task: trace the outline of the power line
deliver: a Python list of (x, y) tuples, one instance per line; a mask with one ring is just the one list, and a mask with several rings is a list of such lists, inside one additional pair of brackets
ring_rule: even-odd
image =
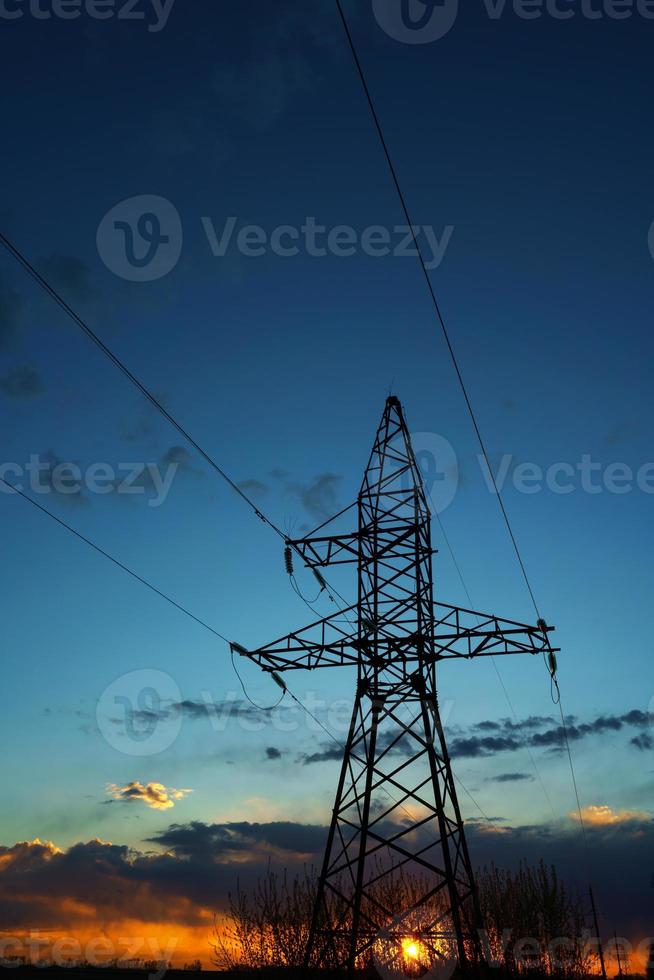
[[(46, 516), (80, 540), (93, 550), (108, 560), (196, 623), (226, 643), (230, 648), (234, 671), (240, 683), (246, 698), (256, 709), (263, 711), (271, 711), (280, 704), (286, 693), (304, 709), (317, 723), (321, 724), (290, 690), (287, 686), (278, 701), (270, 707), (262, 707), (252, 700), (247, 691), (244, 683), (234, 661), (232, 643), (226, 636), (207, 623), (142, 576), (70, 525), (16, 486), (0, 476), (0, 482)], [(324, 725), (320, 725), (327, 731)]]
[[(175, 418), (146, 386), (106, 344), (99, 336), (42, 275), (10, 239), (0, 232), (0, 242), (9, 253), (64, 312), (112, 363), (139, 391), (146, 399), (162, 416), (195, 450), (205, 461), (252, 510), (259, 519), (273, 530), (283, 541), (287, 542), (287, 536), (254, 502), (214, 459)], [(332, 602), (336, 602), (334, 595), (346, 606), (346, 601), (337, 590), (327, 583), (326, 591)], [(291, 545), (300, 556), (301, 552), (296, 546)]]
[[(371, 115), (402, 210), (408, 224), (430, 298), (448, 350), (493, 486), (508, 533), (537, 618), (542, 619), (530, 579), (498, 485), (492, 469), (488, 453), (451, 339), (428, 270), (399, 178), (366, 77), (343, 7), (341, 0), (335, 0), (340, 18)], [(558, 684), (551, 673), (556, 688), (561, 716), (564, 739), (567, 751), (584, 841), (588, 847), (577, 783)], [(458, 567), (453, 555), (454, 564)]]
[(585, 824), (582, 811), (578, 786), (570, 745), (567, 727), (560, 695), (558, 704), (560, 712), (561, 718), (563, 737), (568, 759), (576, 801), (577, 809), (587, 860), (589, 856), (589, 848)]
[[(268, 707), (260, 706), (250, 697), (234, 661), (232, 642), (223, 634), (194, 614), (156, 586), (70, 525), (13, 484), (0, 476), (0, 482), (38, 510), (123, 571), (199, 625), (226, 643), (230, 648), (232, 664), (235, 673), (241, 685), (245, 697), (257, 710), (269, 712), (280, 705), (286, 693), (342, 750), (343, 745), (324, 723), (292, 692), (284, 681), (282, 694), (276, 703)], [(395, 805), (401, 805), (387, 790), (383, 787), (383, 791)], [(483, 815), (483, 810), (475, 804)]]
[(282, 690), (282, 694), (274, 704), (269, 706), (262, 706), (256, 703), (250, 696), (240, 673), (236, 665), (234, 657), (234, 649), (230, 644), (230, 654), (232, 667), (241, 687), (246, 700), (256, 709), (265, 713), (273, 710), (279, 706), (283, 700), (287, 692), (286, 688)]
[[(341, 2), (336, 0), (337, 7), (389, 169), (414, 242), (427, 287), (435, 310), (498, 501), (509, 535), (537, 616), (540, 618), (540, 612), (512, 526), (491, 466), (489, 457), (451, 340), (434, 290), (401, 186)], [(37, 270), (12, 242), (0, 231), (0, 242), (28, 273), (128, 380), (137, 388), (146, 399), (178, 432), (252, 510), (259, 519), (270, 527), (282, 540), (287, 541), (286, 535), (251, 499), (215, 460), (171, 414), (154, 395), (127, 366), (102, 340)], [(162, 598), (224, 641), (230, 643), (225, 637), (160, 590), (18, 489), (2, 480), (8, 486), (33, 505)], [(575, 775), (564, 718), (561, 710), (563, 726), (580, 818), (583, 824)], [(329, 585), (327, 592), (334, 602), (333, 593), (345, 602), (340, 594)], [(498, 670), (498, 675), (511, 709), (510, 699)]]
[(541, 618), (533, 589), (502, 497), (495, 477), (481, 432), (463, 376), (427, 267), (399, 178), (381, 123), (351, 31), (340, 0), (335, 1), (375, 127), (401, 206), (411, 233), (425, 281), (459, 383), (497, 498), (498, 502), (532, 602), (538, 619)]
[[(475, 608), (460, 565), (456, 557), (450, 540), (447, 534), (440, 514), (436, 512), (437, 521), (443, 538), (458, 576), (470, 607)], [(523, 736), (523, 745), (527, 752), (530, 762), (542, 789), (545, 798), (555, 820), (556, 814), (549, 795), (531, 750), (525, 738)], [(516, 723), (519, 724), (519, 719), (496, 661), (496, 657), (490, 657), (491, 662), (494, 668), (508, 705)]]
[(30, 496), (11, 483), (0, 477), (0, 482), (33, 506), (105, 558), (191, 619), (223, 641), (230, 644), (229, 640), (217, 630), (191, 612), (143, 577), (134, 571), (121, 561), (102, 548), (35, 500)]

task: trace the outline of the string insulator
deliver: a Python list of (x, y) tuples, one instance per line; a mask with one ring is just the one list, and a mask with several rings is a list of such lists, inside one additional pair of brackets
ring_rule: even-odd
[(283, 691), (287, 690), (285, 683), (281, 677), (276, 672), (272, 671), (271, 675), (274, 681)]
[(558, 664), (556, 656), (554, 652), (550, 650), (548, 654), (548, 659), (549, 669), (552, 677), (556, 676), (558, 669)]
[(365, 617), (362, 617), (361, 623), (365, 633), (373, 632), (374, 628), (373, 622), (369, 619)]
[(327, 584), (321, 573), (315, 569), (316, 568), (312, 569), (314, 576), (318, 582), (321, 587), (321, 591), (326, 590)]
[(230, 642), (230, 648), (232, 653), (237, 653), (241, 656), (249, 656), (249, 651), (244, 647), (236, 642)]
[(293, 554), (291, 546), (286, 546), (284, 550), (284, 559), (286, 571), (289, 576), (293, 574), (294, 570), (293, 561)]
[(545, 620), (541, 618), (542, 619), (538, 619), (537, 623), (537, 627), (542, 631), (540, 632), (546, 633), (548, 632), (548, 628), (547, 624)]

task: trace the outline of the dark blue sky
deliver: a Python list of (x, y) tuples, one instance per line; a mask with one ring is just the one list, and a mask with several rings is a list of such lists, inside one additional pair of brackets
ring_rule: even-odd
[[(298, 229), (310, 218), (329, 229), (383, 227), (394, 245), (403, 220), (332, 2), (177, 2), (162, 30), (148, 31), (148, 21), (35, 19), (25, 4), (22, 19), (0, 19), (4, 140), (0, 226), (70, 302), (278, 524), (301, 529), (355, 498), (383, 402), (391, 389), (402, 399), (416, 441), (429, 453), (437, 435), (449, 440), (459, 464), (458, 490), (442, 516), (476, 608), (527, 621), (534, 615), (494, 499), (484, 484), (471, 425), (415, 259), (401, 256), (340, 255), (244, 256), (232, 241), (224, 256), (213, 256), (205, 233), (210, 221), (218, 237), (230, 216), (269, 235), (282, 225)], [(466, 2), (449, 33), (432, 43), (405, 44), (384, 33), (367, 0), (345, 5), (414, 218), (448, 246), (432, 277), (495, 467), (509, 454), (505, 497), (543, 613), (557, 627), (565, 710), (583, 723), (648, 709), (653, 692), (651, 629), (653, 471), (651, 373), (654, 264), (647, 237), (654, 218), (651, 77), (654, 19), (584, 16), (579, 2), (570, 20), (521, 18), (510, 4), (493, 20), (483, 2)], [(106, 743), (96, 729), (95, 705), (108, 685), (125, 672), (143, 668), (166, 671), (189, 700), (238, 693), (225, 648), (15, 498), (2, 494), (5, 687), (10, 748), (3, 760), (9, 799), (0, 827), (2, 843), (39, 836), (63, 846), (97, 835), (136, 845), (171, 819), (168, 813), (100, 805), (108, 785), (151, 780), (195, 791), (176, 805), (178, 820), (327, 819), (334, 766), (288, 766), (283, 785), (262, 749), (261, 734), (186, 724), (175, 743), (154, 758), (135, 758)], [(179, 465), (170, 493), (159, 508), (139, 496), (51, 493), (40, 500), (227, 635), (253, 646), (312, 619), (288, 587), (278, 541), (182, 442), (7, 255), (0, 256), (0, 394), (4, 416), (2, 461), (23, 467), (33, 453), (54, 462)], [(98, 227), (116, 204), (145, 195), (163, 198), (178, 211), (183, 232), (179, 262), (159, 280), (130, 282), (108, 268)], [(583, 804), (652, 818), (652, 753), (631, 743), (649, 732), (626, 725), (580, 737), (574, 747)], [(460, 759), (459, 769), (485, 810), (519, 826), (555, 820), (538, 784), (492, 782), (493, 776), (532, 767), (521, 754)], [(491, 664), (448, 664), (440, 683), (452, 735), (510, 714)], [(546, 671), (533, 661), (499, 665), (519, 717), (553, 715)], [(520, 463), (572, 466), (571, 493), (518, 492), (513, 474)], [(538, 750), (535, 758), (562, 827), (575, 803), (563, 757)], [(436, 526), (436, 584), (440, 599), (465, 604), (465, 596)], [(348, 698), (352, 679), (321, 677), (320, 698)], [(246, 666), (252, 696), (270, 704), (277, 690)], [(269, 745), (290, 754), (300, 736), (269, 730)], [(585, 491), (577, 466), (590, 455), (599, 492)], [(620, 463), (623, 483), (628, 493), (606, 489), (607, 467)], [(299, 675), (293, 689), (302, 697), (316, 687)]]

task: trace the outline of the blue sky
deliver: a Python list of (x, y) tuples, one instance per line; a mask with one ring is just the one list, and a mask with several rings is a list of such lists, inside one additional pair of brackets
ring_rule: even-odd
[[(20, 19), (1, 23), (5, 87), (2, 228), (232, 477), (253, 486), (258, 505), (281, 527), (313, 527), (323, 509), (354, 500), (385, 398), (391, 390), (402, 399), (412, 432), (443, 435), (455, 449), (460, 474), (456, 496), (442, 516), (476, 608), (530, 622), (534, 615), (494, 498), (485, 487), (469, 418), (414, 258), (354, 256), (212, 255), (202, 223), (300, 227), (310, 215), (327, 228), (404, 224), (331, 1), (186, 5), (178, 0), (163, 31), (149, 32), (143, 22)], [(406, 45), (386, 35), (364, 2), (347, 4), (353, 27), (415, 220), (441, 234), (454, 226), (443, 260), (432, 276), (494, 465), (577, 463), (626, 464), (635, 472), (651, 461), (651, 302), (654, 268), (647, 235), (654, 216), (649, 85), (654, 22), (639, 17), (525, 21), (510, 11), (491, 21), (481, 3), (466, 5), (449, 34), (432, 44)], [(95, 704), (116, 677), (137, 669), (165, 671), (187, 699), (240, 697), (225, 646), (20, 501), (2, 494), (5, 688), (2, 844), (41, 836), (63, 847), (96, 836), (137, 847), (172, 821), (281, 820), (320, 823), (329, 815), (336, 768), (302, 765), (297, 752), (323, 741), (298, 715), (299, 732), (246, 732), (233, 720), (223, 732), (187, 718), (175, 743), (155, 757), (134, 758), (109, 745), (96, 728)], [(0, 362), (4, 461), (23, 465), (32, 454), (80, 464), (181, 462), (163, 506), (121, 495), (45, 496), (41, 502), (228, 636), (253, 647), (312, 620), (284, 574), (280, 542), (182, 441), (7, 255), (0, 257)], [(505, 498), (544, 616), (556, 625), (565, 711), (583, 722), (648, 709), (654, 690), (651, 663), (652, 493), (584, 493), (577, 476), (573, 493), (519, 493), (509, 478)], [(170, 200), (182, 218), (183, 246), (176, 268), (156, 282), (127, 282), (105, 266), (95, 241), (99, 224), (114, 205), (142, 194)], [(581, 739), (573, 746), (583, 804), (651, 815), (652, 755), (630, 744), (638, 732), (629, 728)], [(533, 772), (523, 750), (456, 763), (484, 810), (519, 826), (554, 819), (538, 784), (488, 781), (505, 772)], [(510, 713), (491, 664), (445, 664), (439, 682), (451, 734)], [(519, 718), (554, 714), (543, 664), (512, 659), (499, 665)], [(194, 790), (171, 810), (106, 804), (106, 786), (135, 780)], [(565, 822), (574, 802), (563, 755), (534, 752), (557, 819)], [(298, 697), (350, 698), (353, 678), (335, 670), (328, 676), (291, 679)], [(442, 601), (467, 602), (436, 525), (436, 592)], [(278, 689), (248, 664), (242, 669), (252, 698), (272, 704)], [(27, 366), (31, 383), (17, 395), (9, 380)], [(335, 575), (339, 588), (354, 595), (351, 578)], [(265, 747), (279, 748), (282, 760), (267, 759)], [(310, 596), (316, 583), (306, 574), (301, 583)]]

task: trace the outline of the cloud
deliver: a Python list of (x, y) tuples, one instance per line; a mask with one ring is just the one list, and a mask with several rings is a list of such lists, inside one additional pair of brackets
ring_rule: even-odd
[(0, 351), (7, 349), (15, 338), (23, 305), (19, 296), (6, 280), (5, 276), (0, 272)]
[(137, 408), (129, 415), (129, 420), (125, 420), (121, 422), (122, 437), (129, 442), (139, 442), (145, 439), (151, 439), (155, 432), (154, 416), (150, 413), (147, 414), (139, 413)]
[[(387, 756), (410, 755), (415, 752), (417, 743), (408, 735), (403, 734), (398, 738), (398, 730), (393, 728), (378, 734), (376, 744), (378, 753), (384, 752)], [(341, 761), (343, 757), (344, 747), (332, 741), (325, 741), (321, 746), (320, 750), (311, 754), (303, 754), (299, 758), (303, 765), (307, 765), (331, 761)]]
[(214, 73), (212, 87), (224, 110), (258, 131), (269, 130), (304, 92), (311, 91), (320, 77), (322, 68), (331, 68), (331, 60), (342, 55), (342, 39), (338, 32), (338, 24), (331, 18), (307, 17), (304, 5), (298, 0), (286, 0), (283, 18), (269, 15), (264, 6), (258, 13), (256, 33), (252, 34), (249, 53), (240, 53), (232, 65), (224, 64)]
[[(624, 824), (640, 825), (653, 822), (651, 815), (642, 811), (631, 811), (623, 810), (615, 811), (607, 805), (589, 805), (582, 809), (581, 814), (584, 824), (596, 827), (614, 826)], [(579, 821), (579, 815), (576, 811), (569, 814), (572, 820)]]
[(145, 785), (139, 781), (133, 781), (121, 787), (116, 784), (110, 784), (106, 789), (113, 799), (107, 802), (119, 801), (128, 803), (142, 801), (149, 809), (164, 810), (172, 809), (176, 803), (193, 791), (189, 789), (180, 789), (168, 788), (158, 782), (149, 782)]
[(343, 757), (343, 749), (339, 746), (326, 743), (324, 748), (314, 753), (302, 756), (301, 760), (304, 765), (308, 765), (332, 761), (340, 761)]
[(0, 391), (8, 397), (14, 399), (28, 399), (39, 395), (45, 392), (45, 386), (38, 371), (32, 367), (27, 365), (19, 367), (11, 368), (5, 376), (0, 378)]
[(238, 483), (238, 487), (245, 493), (254, 495), (263, 496), (269, 492), (269, 487), (263, 482), (255, 478), (250, 478)]
[(276, 760), (281, 759), (282, 755), (281, 751), (277, 748), (272, 746), (266, 747), (266, 756), (268, 760)]
[(194, 821), (187, 824), (173, 824), (166, 830), (149, 838), (148, 842), (161, 845), (178, 857), (211, 862), (256, 861), (267, 855), (295, 856), (296, 860), (321, 853), (326, 835), (326, 828), (318, 825), (309, 825), (286, 821), (265, 823), (235, 822), (220, 824), (210, 824)]
[(178, 717), (191, 721), (201, 721), (208, 720), (216, 731), (224, 730), (231, 719), (240, 718), (250, 721), (260, 721), (273, 712), (274, 708), (257, 708), (244, 700), (232, 699), (225, 699), (221, 701), (184, 699), (176, 702), (172, 702), (153, 708), (128, 709), (122, 717), (113, 719), (115, 724), (130, 724), (136, 726), (148, 726), (155, 722), (163, 722)]
[(343, 480), (341, 476), (329, 472), (318, 476), (310, 484), (292, 483), (287, 484), (287, 490), (298, 497), (302, 505), (313, 518), (318, 521), (323, 521), (331, 517), (339, 511), (340, 507), (337, 494), (337, 485)]
[(69, 299), (81, 302), (85, 302), (95, 297), (96, 291), (92, 285), (88, 266), (80, 260), (72, 256), (55, 253), (42, 260), (39, 265), (39, 270), (41, 275), (64, 293), (64, 299)]
[[(468, 732), (457, 729), (457, 734), (450, 742), (450, 752), (453, 757), (464, 758), (483, 758), (506, 752), (516, 752), (525, 746), (557, 752), (564, 750), (566, 731), (569, 742), (577, 742), (589, 737), (617, 733), (627, 728), (643, 729), (654, 720), (651, 715), (639, 709), (634, 709), (621, 715), (601, 715), (590, 721), (581, 723), (573, 716), (566, 717), (566, 729), (554, 723), (553, 718), (546, 716), (532, 716), (517, 722), (507, 718), (497, 720), (484, 720), (473, 725)], [(638, 748), (647, 743), (648, 734), (644, 732), (644, 738), (632, 739), (631, 743)]]
[(73, 461), (62, 459), (51, 449), (39, 456), (38, 460), (40, 468), (36, 478), (43, 492), (52, 493), (64, 502), (73, 506), (83, 506), (88, 505), (89, 499), (84, 493), (82, 487), (82, 475), (79, 465)]
[(173, 445), (163, 455), (160, 462), (160, 467), (165, 468), (172, 465), (176, 466), (180, 472), (184, 472), (198, 476), (204, 476), (204, 472), (193, 464), (191, 455), (185, 447), (178, 445)]
[[(146, 935), (157, 929), (169, 932), (181, 927), (210, 926), (212, 910), (225, 909), (228, 894), (239, 882), (246, 893), (269, 866), (288, 870), (290, 876), (320, 863), (328, 827), (289, 821), (254, 823), (246, 821), (208, 824), (198, 821), (171, 825), (148, 839), (149, 851), (99, 840), (77, 843), (65, 850), (39, 840), (0, 848), (0, 912), (5, 930), (59, 929), (72, 935), (83, 927), (104, 927), (129, 920), (148, 924)], [(587, 824), (587, 833), (592, 851), (602, 857), (593, 865), (598, 896), (604, 914), (621, 935), (639, 937), (651, 932), (651, 855), (654, 850), (654, 825), (649, 814), (609, 810), (615, 819)], [(474, 865), (479, 868), (493, 861), (500, 867), (517, 868), (522, 860), (534, 865), (541, 859), (558, 867), (561, 877), (580, 887), (587, 881), (586, 857), (574, 821), (526, 826), (483, 824), (479, 821), (468, 823), (468, 840)], [(432, 830), (419, 831), (414, 844), (417, 849)]]
[(523, 744), (520, 740), (509, 736), (490, 736), (482, 737), (475, 736), (467, 738), (453, 738), (449, 744), (450, 755), (454, 758), (473, 758), (486, 757), (507, 751), (511, 752), (519, 750)]
[(204, 471), (193, 464), (193, 457), (183, 446), (173, 445), (162, 454), (157, 463), (147, 462), (119, 463), (117, 467), (118, 474), (113, 482), (117, 497), (131, 502), (141, 501), (147, 496), (163, 502), (167, 497), (178, 474), (187, 474), (194, 477), (204, 477)]
[[(526, 747), (557, 753), (565, 748), (565, 734), (562, 725), (553, 725), (553, 719), (548, 716), (530, 716), (523, 720), (516, 721), (506, 718), (498, 720), (483, 720), (474, 724), (467, 730), (458, 726), (452, 730), (455, 734), (449, 738), (448, 745), (451, 757), (459, 759), (489, 758), (504, 753), (515, 753)], [(566, 729), (569, 742), (576, 742), (590, 737), (616, 733), (630, 727), (639, 729), (647, 726), (654, 720), (651, 715), (637, 708), (619, 716), (601, 715), (589, 722), (581, 723), (572, 716), (566, 717)], [(341, 760), (342, 748), (325, 740), (314, 752), (301, 755), (298, 760), (305, 765)], [(532, 775), (512, 772), (493, 777), (489, 780), (506, 783), (532, 780)], [(652, 736), (646, 731), (631, 740), (631, 744), (642, 751), (652, 747)], [(391, 750), (392, 754), (411, 755), (412, 743), (410, 737), (404, 736)], [(380, 748), (387, 747), (396, 735), (393, 731), (382, 734), (377, 742)]]
[(534, 781), (534, 776), (527, 773), (515, 772), (517, 773), (505, 773), (494, 776), (487, 779), (488, 782), (496, 782), (501, 784), (510, 783)]

